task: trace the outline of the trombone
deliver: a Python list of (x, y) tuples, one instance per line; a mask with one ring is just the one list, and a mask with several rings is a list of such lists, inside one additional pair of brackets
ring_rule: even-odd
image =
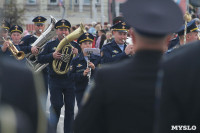
[(9, 42), (9, 44), (8, 48), (17, 60), (21, 60), (24, 59), (25, 55), (26, 54), (22, 51), (18, 51), (17, 49), (11, 41), (10, 39), (6, 40), (5, 39), (3, 36), (2, 38), (4, 42), (7, 41)]

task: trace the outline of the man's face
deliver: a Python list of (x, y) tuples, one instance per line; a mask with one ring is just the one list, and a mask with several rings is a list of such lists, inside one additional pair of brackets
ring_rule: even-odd
[(82, 50), (83, 52), (85, 48), (92, 48), (92, 42), (90, 41), (84, 41), (86, 42), (82, 42), (80, 45), (80, 46)]
[(35, 23), (35, 29), (36, 33), (40, 34), (44, 31), (45, 25), (41, 23), (37, 23), (36, 25)]
[(69, 29), (67, 28), (58, 28), (56, 31), (59, 39), (61, 40), (66, 36), (69, 34)]
[(21, 39), (21, 34), (18, 32), (13, 32), (12, 34), (11, 32), (11, 37), (13, 42), (15, 43), (13, 44), (19, 44), (19, 43)]
[(8, 30), (3, 28), (1, 29), (0, 30), (0, 37), (4, 37), (6, 40), (8, 36)]
[(198, 32), (191, 32), (187, 34), (187, 43), (198, 40)]
[(124, 44), (125, 40), (126, 42), (127, 36), (127, 32), (125, 32), (113, 31), (114, 39), (115, 37), (115, 42), (118, 44)]

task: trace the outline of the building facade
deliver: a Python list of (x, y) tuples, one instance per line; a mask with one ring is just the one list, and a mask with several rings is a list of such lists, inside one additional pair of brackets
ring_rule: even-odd
[[(81, 21), (84, 24), (86, 24), (94, 22), (99, 22), (103, 24), (104, 22), (108, 22), (108, 0), (16, 0), (17, 9), (18, 8), (24, 9), (24, 18), (25, 18), (23, 23), (26, 25), (25, 29), (31, 31), (32, 19), (37, 16), (39, 15), (43, 16), (47, 18), (48, 23), (50, 23), (50, 15), (51, 15), (58, 20), (63, 18), (68, 20), (70, 21), (72, 25), (80, 24)], [(2, 0), (4, 1), (0, 3), (0, 8), (4, 10), (4, 5), (9, 3), (12, 0)]]

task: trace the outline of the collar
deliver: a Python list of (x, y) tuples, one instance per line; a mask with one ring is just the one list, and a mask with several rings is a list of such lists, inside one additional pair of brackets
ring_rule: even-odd
[[(111, 46), (118, 48), (120, 50), (121, 50), (117, 43), (116, 43), (114, 39), (111, 43)], [(125, 49), (127, 45), (125, 43), (124, 45), (124, 49)]]

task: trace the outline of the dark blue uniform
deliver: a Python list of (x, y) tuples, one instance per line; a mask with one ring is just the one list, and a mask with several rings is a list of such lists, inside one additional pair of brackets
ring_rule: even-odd
[[(101, 50), (101, 62), (102, 64), (111, 62), (115, 62), (125, 58), (127, 58), (130, 56), (126, 55), (125, 51), (124, 51), (122, 51), (115, 41), (113, 40), (112, 42), (107, 44), (106, 46), (105, 44)], [(125, 50), (126, 46), (127, 45), (124, 45), (124, 49)]]
[(37, 39), (37, 37), (33, 35), (28, 35), (23, 38), (22, 39), (19, 46), (20, 46), (20, 49), (26, 53), (26, 54), (31, 52), (31, 44), (33, 44)]
[(52, 64), (54, 59), (53, 56), (53, 52), (55, 52), (56, 48), (60, 42), (58, 39), (55, 40), (48, 43), (47, 44), (44, 49), (38, 56), (38, 61), (41, 63), (49, 63), (48, 67), (49, 69), (49, 79), (50, 99), (51, 103), (50, 112), (50, 121), (56, 130), (61, 111), (62, 106), (65, 104), (65, 113), (64, 128), (64, 132), (66, 133), (70, 133), (71, 129), (71, 124), (74, 118), (74, 106), (75, 102), (74, 87), (74, 82), (72, 78), (67, 75), (69, 74), (57, 74), (53, 69)]
[[(70, 71), (69, 75), (75, 80), (75, 92), (78, 108), (80, 108), (82, 98), (85, 90), (87, 86), (89, 81), (87, 76), (83, 76), (83, 73), (84, 71), (87, 67), (87, 62), (85, 58), (84, 57), (83, 53), (80, 53), (79, 55), (72, 60), (70, 67)], [(95, 66), (96, 68), (99, 63), (100, 65), (100, 56), (99, 56), (92, 54), (91, 54), (90, 58), (90, 62), (92, 62)], [(95, 71), (91, 69), (91, 77), (93, 77), (94, 72)]]
[[(4, 56), (0, 54), (0, 73), (1, 71), (0, 78), (1, 89), (0, 106), (1, 110), (2, 110), (3, 109), (2, 104), (6, 104), (20, 111), (20, 115), (18, 111), (14, 116), (12, 113), (11, 117), (11, 121), (16, 122), (16, 125), (14, 125), (6, 123), (6, 126), (11, 127), (16, 126), (17, 130), (16, 132), (20, 131), (23, 132), (27, 132), (27, 128), (29, 130), (28, 133), (35, 133), (40, 130), (40, 131), (43, 130), (44, 132), (47, 127), (47, 119), (45, 113), (45, 111), (43, 110), (40, 102), (38, 102), (43, 93), (40, 92), (42, 88), (37, 88), (36, 84), (33, 83), (38, 81), (34, 79), (32, 72), (23, 65), (19, 63), (14, 59), (7, 57), (9, 56)], [(16, 121), (12, 120), (12, 116), (16, 117)], [(40, 78), (38, 74), (36, 78)], [(2, 129), (2, 122), (0, 124)], [(0, 120), (2, 117), (2, 116), (1, 117), (0, 115)], [(7, 113), (9, 114), (9, 110)]]
[[(14, 56), (8, 48), (7, 49), (5, 52), (2, 52), (1, 48), (2, 46), (1, 44), (0, 48), (0, 52), (5, 55), (8, 56), (15, 58)], [(26, 62), (25, 58), (21, 60), (17, 60), (21, 63), (25, 63)], [(19, 45), (13, 45), (18, 49), (16, 50), (21, 51)]]
[[(25, 36), (23, 39), (22, 37), (21, 44), (19, 46), (21, 50), (25, 52), (26, 54), (31, 52), (31, 46), (32, 48), (31, 44), (32, 44), (37, 40), (37, 36), (33, 35), (29, 35)], [(46, 93), (46, 97), (47, 99), (48, 91), (48, 79), (49, 81), (48, 74), (48, 69), (46, 68), (45, 67), (42, 71), (45, 84)]]

